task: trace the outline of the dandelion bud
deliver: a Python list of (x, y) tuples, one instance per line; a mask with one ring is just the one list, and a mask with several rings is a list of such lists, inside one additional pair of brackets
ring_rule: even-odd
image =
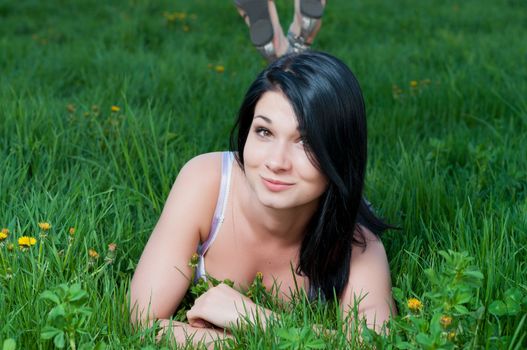
[(452, 321), (452, 317), (447, 315), (443, 315), (440, 320), (440, 322), (443, 328), (447, 328), (451, 325)]
[(44, 231), (46, 231), (50, 229), (51, 228), (51, 224), (47, 222), (41, 222), (39, 223), (38, 224), (39, 228)]
[(188, 264), (190, 267), (195, 268), (198, 266), (199, 259), (199, 255), (196, 253), (194, 253), (191, 258)]
[(94, 260), (99, 258), (99, 256), (98, 252), (93, 249), (89, 249), (88, 252), (89, 257), (93, 259), (94, 259)]

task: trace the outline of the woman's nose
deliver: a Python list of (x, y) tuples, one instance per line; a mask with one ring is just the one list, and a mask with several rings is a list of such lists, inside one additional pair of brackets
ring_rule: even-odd
[(266, 163), (266, 167), (270, 170), (274, 172), (288, 171), (291, 167), (291, 161), (289, 152), (287, 144), (280, 143), (274, 147), (270, 148)]

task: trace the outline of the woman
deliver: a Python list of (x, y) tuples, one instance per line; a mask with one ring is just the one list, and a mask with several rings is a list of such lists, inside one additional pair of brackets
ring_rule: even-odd
[(141, 257), (131, 284), (132, 317), (134, 322), (158, 319), (165, 327), (188, 289), (192, 272), (188, 263), (194, 253), (198, 252), (200, 260), (196, 273), (198, 278), (205, 278), (205, 273), (217, 279), (233, 280), (235, 289), (223, 284), (209, 290), (197, 300), (187, 314), (188, 324), (172, 323), (172, 329), (178, 340), (185, 342), (185, 335), (194, 335), (194, 340), (223, 338), (224, 333), (207, 326), (212, 325), (226, 330), (246, 317), (265, 321), (273, 313), (258, 306), (237, 291), (247, 289), (258, 271), (263, 274), (263, 282), (268, 288), (276, 281), (282, 298), (286, 301), (297, 284), (310, 296), (331, 299), (336, 294), (346, 315), (354, 307), (354, 300), (361, 299), (358, 311), (371, 327), (378, 327), (387, 320), (393, 307), (389, 269), (384, 248), (378, 236), (387, 226), (376, 217), (363, 197), (367, 150), (365, 108), (359, 84), (350, 70), (339, 60), (325, 53), (307, 52), (287, 55), (274, 62), (259, 75), (250, 87), (241, 106), (236, 124), (231, 137), (231, 152), (203, 154), (189, 161), (182, 169), (168, 197), (165, 207)]

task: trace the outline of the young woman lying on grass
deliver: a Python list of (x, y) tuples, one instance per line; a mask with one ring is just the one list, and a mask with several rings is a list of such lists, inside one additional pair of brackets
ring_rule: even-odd
[[(258, 306), (238, 291), (247, 289), (258, 271), (262, 273), (264, 285), (271, 287), (276, 281), (281, 299), (288, 301), (297, 284), (310, 298), (320, 297), (330, 301), (337, 295), (345, 315), (354, 308), (354, 300), (361, 299), (358, 310), (369, 326), (379, 328), (394, 311), (388, 262), (379, 234), (388, 227), (374, 214), (363, 195), (367, 153), (367, 138), (364, 100), (357, 80), (344, 63), (326, 53), (308, 52), (287, 55), (274, 62), (259, 75), (247, 91), (231, 136), (231, 152), (202, 154), (189, 161), (182, 169), (170, 193), (160, 218), (143, 252), (131, 283), (131, 302), (132, 322), (148, 324), (157, 319), (167, 328), (170, 323), (177, 341), (184, 343), (187, 336), (207, 341), (230, 336), (228, 330), (241, 321), (260, 319), (265, 327), (265, 320), (274, 316), (273, 312)], [(210, 289), (197, 299), (187, 314), (188, 323), (169, 322), (190, 286), (193, 272), (188, 263), (195, 252), (200, 256), (195, 278), (204, 278), (208, 275), (220, 280), (229, 279), (234, 281), (234, 288), (221, 284)]]

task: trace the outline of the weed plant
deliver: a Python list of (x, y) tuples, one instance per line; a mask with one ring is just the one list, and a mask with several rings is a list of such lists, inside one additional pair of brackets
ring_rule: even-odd
[[(167, 339), (158, 344), (154, 328), (135, 332), (129, 324), (127, 291), (133, 271), (179, 169), (187, 160), (200, 153), (227, 149), (229, 132), (245, 89), (265, 64), (251, 46), (246, 27), (229, 1), (182, 0), (60, 1), (0, 1), (0, 231), (0, 277), (0, 345), (3, 349), (100, 348), (143, 348), (174, 347)], [(403, 229), (386, 233), (382, 238), (389, 258), (399, 314), (388, 323), (389, 335), (379, 336), (360, 326), (360, 319), (342, 320), (334, 303), (310, 302), (299, 295), (279, 319), (264, 331), (256, 325), (234, 331), (233, 348), (307, 349), (352, 347), (454, 349), (458, 348), (527, 349), (525, 309), (527, 289), (527, 137), (527, 2), (517, 0), (417, 1), (329, 0), (324, 23), (313, 48), (329, 52), (345, 61), (356, 74), (364, 91), (368, 111), (369, 157), (366, 195), (380, 214)], [(291, 1), (276, 0), (285, 28), (292, 16)]]

